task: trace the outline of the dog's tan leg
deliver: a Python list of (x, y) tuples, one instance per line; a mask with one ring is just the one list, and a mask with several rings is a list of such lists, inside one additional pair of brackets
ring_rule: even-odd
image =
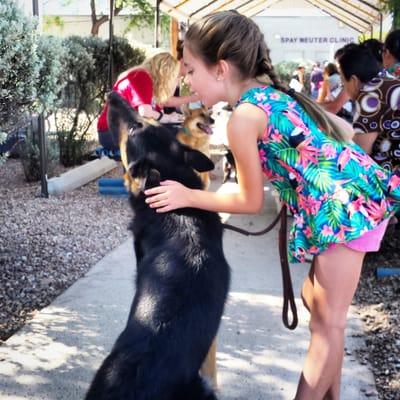
[(204, 190), (208, 190), (210, 185), (210, 176), (209, 172), (201, 172), (203, 173), (199, 173), (201, 179), (203, 183), (204, 189)]
[(203, 364), (200, 370), (200, 374), (206, 379), (207, 379), (212, 386), (215, 391), (218, 385), (217, 384), (217, 377), (216, 360), (216, 356), (217, 342), (215, 337), (210, 347), (209, 351)]

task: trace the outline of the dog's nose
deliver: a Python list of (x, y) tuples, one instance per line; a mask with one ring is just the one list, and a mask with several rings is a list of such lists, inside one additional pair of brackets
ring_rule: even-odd
[(210, 123), (213, 124), (215, 123), (215, 121), (212, 117), (208, 118), (210, 119)]

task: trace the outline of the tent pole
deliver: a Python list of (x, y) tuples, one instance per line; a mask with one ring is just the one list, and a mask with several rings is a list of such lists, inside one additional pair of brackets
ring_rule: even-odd
[[(45, 133), (44, 114), (40, 113), (38, 116), (37, 125), (37, 132), (39, 140), (40, 162), (41, 193), (41, 197), (48, 198), (49, 196), (48, 192), (47, 171), (47, 164), (48, 160), (47, 157), (47, 153)], [(39, 7), (38, 0), (33, 0), (32, 5), (33, 15), (39, 17)]]

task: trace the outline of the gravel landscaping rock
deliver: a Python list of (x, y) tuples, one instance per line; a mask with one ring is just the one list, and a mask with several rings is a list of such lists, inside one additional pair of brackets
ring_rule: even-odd
[[(25, 184), (22, 170), (18, 160), (10, 159), (6, 164), (0, 167), (0, 283), (0, 340), (5, 340), (23, 325), (27, 318), (31, 317), (34, 312), (48, 305), (53, 299), (86, 273), (93, 265), (114, 248), (128, 238), (129, 232), (127, 228), (131, 213), (126, 197), (106, 197), (98, 194), (97, 182), (93, 182), (68, 194), (47, 199), (38, 197), (38, 184)], [(123, 171), (118, 168), (106, 175), (121, 177)]]
[[(45, 306), (83, 275), (101, 258), (129, 237), (130, 233), (127, 228), (132, 213), (125, 197), (108, 197), (99, 195), (96, 181), (68, 194), (48, 199), (38, 197), (38, 184), (25, 184), (21, 166), (18, 160), (10, 159), (0, 170), (0, 344), (16, 331), (36, 312)], [(400, 276), (378, 279), (375, 275), (376, 267), (400, 267), (400, 224), (389, 228), (380, 251), (366, 256), (359, 287), (354, 302), (363, 322), (367, 346), (358, 349), (356, 356), (365, 364), (370, 363), (375, 377), (379, 398), (383, 400), (400, 400)], [(120, 177), (123, 171), (118, 168), (105, 175)], [(376, 392), (372, 390), (365, 396), (374, 396)]]

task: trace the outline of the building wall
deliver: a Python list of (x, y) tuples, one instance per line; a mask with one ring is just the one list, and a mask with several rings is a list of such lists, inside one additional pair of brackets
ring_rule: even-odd
[(264, 33), (265, 39), (271, 51), (271, 60), (275, 64), (281, 61), (292, 61), (309, 60), (322, 62), (328, 60), (333, 60), (333, 55), (336, 50), (346, 44), (354, 41), (357, 42), (359, 34), (358, 32), (340, 23), (331, 17), (321, 16), (284, 17), (272, 16), (266, 17), (262, 16), (253, 18)]
[[(43, 32), (60, 37), (66, 37), (72, 35), (86, 36), (90, 35), (91, 27), (92, 25), (90, 16), (76, 15), (78, 16), (66, 15), (62, 15), (60, 24), (56, 24), (52, 16), (46, 16), (43, 21)], [(147, 27), (135, 28), (125, 33), (129, 17), (125, 16), (115, 16), (113, 23), (114, 35), (119, 36), (123, 36), (127, 38), (131, 45), (146, 48), (150, 53), (154, 43), (154, 29), (151, 27)], [(109, 39), (109, 23), (107, 22), (100, 26), (99, 33), (99, 37), (105, 39)], [(164, 34), (161, 38), (161, 47), (165, 49), (169, 49), (169, 35)]]

